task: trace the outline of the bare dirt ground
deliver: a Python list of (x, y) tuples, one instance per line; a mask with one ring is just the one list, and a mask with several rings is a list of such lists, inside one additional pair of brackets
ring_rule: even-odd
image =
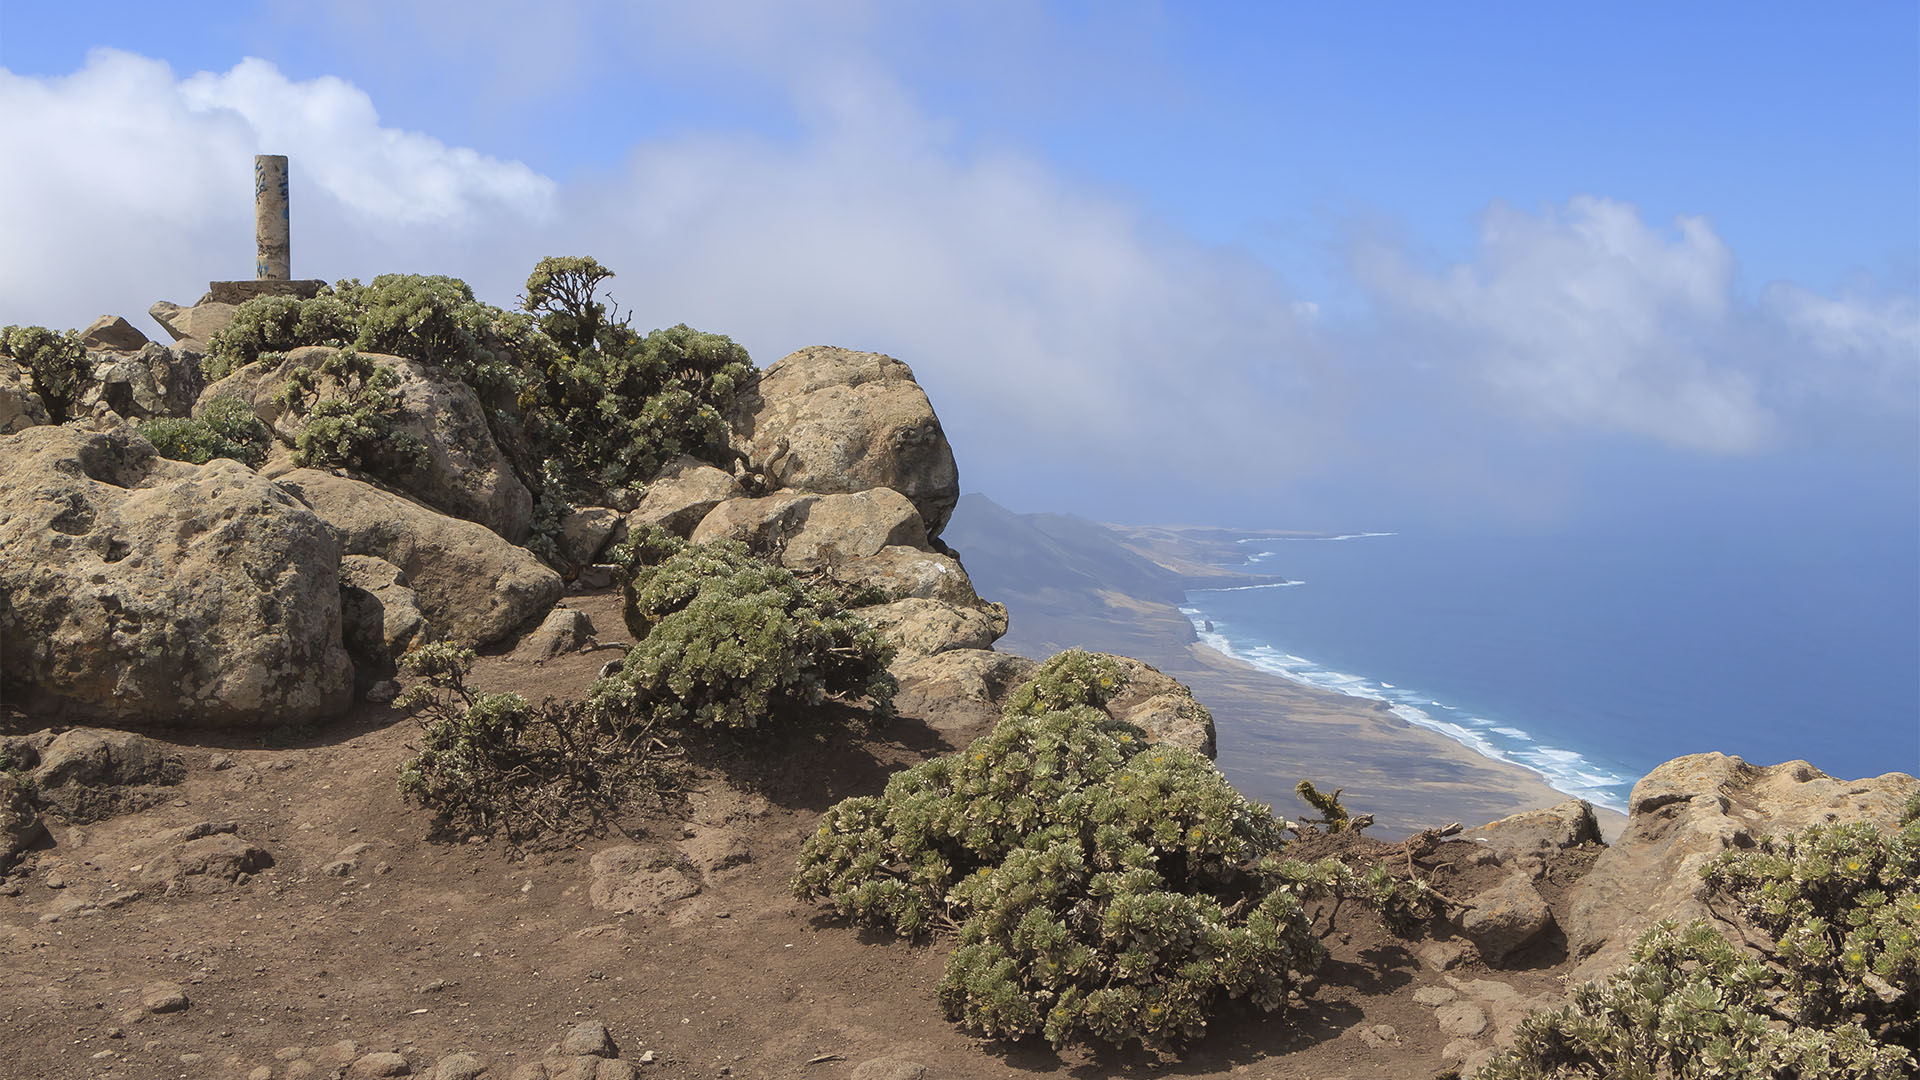
[[(397, 1052), (412, 1075), (432, 1076), (445, 1055), (467, 1051), (490, 1066), (485, 1076), (620, 1074), (548, 1054), (573, 1025), (603, 1020), (625, 1065), (644, 1077), (762, 1077), (877, 1080), (1050, 1076), (1426, 1077), (1486, 1048), (1537, 996), (1558, 994), (1566, 957), (1551, 941), (1517, 970), (1488, 970), (1456, 941), (1396, 940), (1360, 911), (1343, 911), (1309, 1002), (1278, 1014), (1230, 1009), (1179, 1059), (1139, 1051), (1067, 1050), (973, 1039), (944, 1018), (933, 996), (950, 940), (915, 945), (857, 932), (787, 891), (797, 850), (825, 807), (848, 795), (877, 792), (892, 771), (962, 745), (992, 721), (979, 711), (901, 718), (876, 734), (803, 734), (697, 749), (684, 790), (594, 836), (522, 850), (490, 837), (437, 834), (432, 813), (402, 801), (394, 777), (418, 728), (389, 708), (369, 705), (326, 729), (244, 737), (160, 736), (189, 768), (150, 808), (83, 825), (61, 824), (0, 883), (0, 1078), (318, 1078), (402, 1067), (370, 1053)], [(615, 650), (574, 653), (538, 666), (506, 656), (484, 659), (474, 681), (534, 698), (580, 694)], [(1504, 874), (1469, 843), (1449, 842), (1422, 867), (1448, 895), (1468, 895)], [(622, 641), (615, 595), (573, 596), (608, 642)], [(1557, 907), (1584, 860), (1577, 851), (1549, 866), (1541, 890)], [(592, 857), (613, 848), (638, 849), (607, 864), (597, 890)], [(15, 715), (6, 734), (42, 727)]]

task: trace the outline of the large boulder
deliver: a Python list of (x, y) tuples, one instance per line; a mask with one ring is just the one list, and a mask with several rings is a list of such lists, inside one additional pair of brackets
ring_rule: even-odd
[(193, 358), (150, 342), (130, 351), (102, 351), (90, 353), (92, 368), (89, 384), (78, 398), (77, 415), (99, 415), (108, 411), (127, 420), (144, 420), (168, 417), (185, 417), (191, 412), (205, 385), (198, 363)]
[(1900, 772), (1852, 782), (1832, 778), (1802, 760), (1759, 768), (1733, 756), (1709, 752), (1677, 758), (1658, 767), (1635, 785), (1630, 796), (1628, 820), (1623, 835), (1604, 851), (1571, 894), (1570, 912), (1563, 922), (1571, 952), (1584, 959), (1573, 975), (1576, 981), (1596, 977), (1624, 961), (1628, 949), (1644, 930), (1660, 919), (1687, 920), (1710, 917), (1700, 870), (1725, 850), (1750, 847), (1763, 836), (1789, 834), (1817, 824), (1863, 822), (1896, 829), (1904, 803), (1920, 786), (1920, 780)]
[(893, 703), (902, 716), (920, 718), (941, 732), (955, 745), (961, 745), (992, 729), (1009, 694), (1030, 678), (1039, 666), (1028, 658), (984, 649), (950, 649), (930, 655), (901, 655), (889, 667), (900, 685)]
[(859, 608), (856, 614), (879, 630), (896, 648), (900, 657), (928, 656), (957, 649), (986, 650), (1007, 631), (1007, 619), (1004, 607), (997, 604), (980, 607), (963, 607), (923, 598), (908, 598), (888, 603)]
[(1471, 906), (1459, 916), (1462, 932), (1474, 942), (1482, 958), (1497, 965), (1539, 938), (1554, 922), (1550, 907), (1536, 888), (1529, 873), (1515, 870), (1498, 884), (1474, 895), (1470, 900)]
[(188, 342), (204, 352), (215, 334), (231, 323), (238, 305), (214, 301), (207, 301), (187, 307), (164, 301), (158, 301), (149, 308), (149, 315), (177, 342)]
[(1592, 806), (1585, 800), (1564, 801), (1549, 808), (1523, 811), (1464, 832), (1461, 839), (1482, 844), (1505, 859), (1526, 856), (1547, 856), (1559, 851), (1601, 841), (1600, 827)]
[(744, 495), (741, 487), (731, 474), (692, 457), (681, 457), (666, 467), (648, 484), (645, 495), (627, 517), (629, 530), (646, 525), (655, 525), (683, 539), (689, 538), (696, 527), (717, 505)]
[[(532, 527), (532, 497), (493, 438), (484, 408), (472, 388), (422, 363), (397, 357), (363, 353), (363, 357), (397, 377), (395, 431), (418, 439), (426, 449), (427, 463), (402, 475), (382, 477), (402, 491), (444, 512), (482, 525), (515, 543), (523, 541)], [(234, 397), (248, 402), (281, 442), (291, 446), (306, 426), (305, 414), (293, 414), (278, 399), (294, 367), (316, 367), (337, 350), (317, 346), (292, 350), (280, 363), (257, 362), (241, 368), (204, 390), (196, 410), (218, 397)], [(332, 380), (322, 380), (316, 391), (323, 398), (340, 393)]]
[(8, 691), (111, 724), (182, 723), (239, 728), (260, 728), (336, 715), (351, 703), (351, 665), (341, 643), (338, 538), (325, 522), (282, 490), (236, 462), (219, 458), (201, 467), (162, 459), (145, 440), (124, 426), (103, 433), (40, 425), (0, 439), (0, 653)]
[(796, 570), (829, 569), (878, 554), (884, 548), (896, 546), (927, 550), (925, 525), (914, 505), (903, 494), (888, 488), (877, 488), (852, 494), (820, 495), (784, 491), (761, 497), (733, 499), (715, 506), (691, 533), (693, 543), (707, 543), (725, 539), (739, 540), (757, 553)]
[(958, 476), (953, 454), (931, 405), (906, 364), (887, 356), (830, 347), (809, 347), (790, 354), (766, 369), (741, 390), (730, 418), (738, 448), (773, 487), (823, 494), (848, 494), (878, 487), (891, 488), (907, 496), (921, 514), (930, 540), (945, 526), (958, 499)]
[(426, 621), (425, 635), (476, 648), (504, 639), (549, 610), (562, 594), (562, 579), (530, 553), (476, 523), (442, 514), (416, 501), (363, 481), (310, 469), (296, 469), (280, 475), (276, 481), (340, 532), (346, 554), (375, 556), (401, 569)]
[(187, 769), (181, 756), (159, 742), (128, 732), (74, 727), (38, 744), (36, 762), (27, 775), (36, 799), (67, 822), (83, 823), (149, 807), (174, 796), (167, 789), (183, 781)]
[(90, 351), (136, 352), (149, 343), (148, 338), (119, 315), (101, 315), (79, 334), (82, 345)]
[(895, 599), (914, 598), (932, 599), (957, 606), (980, 606), (983, 602), (975, 590), (969, 576), (958, 560), (950, 556), (905, 545), (889, 545), (871, 555), (852, 559), (830, 568), (832, 578), (858, 589), (875, 589)]
[(10, 359), (0, 358), (0, 436), (11, 435), (28, 427), (49, 424), (51, 419), (41, 398), (34, 392), (28, 371)]

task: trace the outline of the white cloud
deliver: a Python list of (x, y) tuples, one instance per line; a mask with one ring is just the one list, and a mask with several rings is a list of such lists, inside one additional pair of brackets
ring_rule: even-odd
[(383, 127), (368, 96), (336, 78), (291, 82), (265, 61), (246, 60), (228, 72), (177, 79), (166, 63), (118, 51), (98, 49), (73, 76), (38, 80), (0, 70), (0, 138), (10, 151), (0, 162), (0, 236), (7, 237), (7, 257), (0, 265), (0, 321), (82, 325), (104, 309), (142, 322), (147, 305), (161, 297), (190, 302), (209, 279), (251, 276), (252, 155), (286, 152), (293, 168), (294, 273), (328, 276), (333, 255), (358, 245), (383, 253), (459, 242), (485, 221), (495, 227), (550, 218), (556, 185), (527, 166), (447, 145), (427, 135)]
[(1421, 349), (1432, 362), (1452, 365), (1489, 387), (1511, 407), (1542, 423), (1598, 432), (1626, 432), (1685, 447), (1722, 452), (1751, 451), (1764, 441), (1774, 422), (1749, 375), (1724, 348), (1739, 327), (1731, 290), (1734, 258), (1703, 218), (1681, 217), (1670, 235), (1646, 225), (1632, 206), (1582, 195), (1560, 209), (1534, 216), (1497, 204), (1484, 214), (1475, 261), (1432, 272), (1414, 267), (1399, 250), (1373, 244), (1356, 263), (1381, 308), (1410, 324), (1416, 334), (1407, 347)]

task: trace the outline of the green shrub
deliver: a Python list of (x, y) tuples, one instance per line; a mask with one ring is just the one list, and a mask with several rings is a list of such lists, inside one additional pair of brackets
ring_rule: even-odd
[(1083, 705), (1101, 707), (1124, 690), (1130, 680), (1126, 671), (1116, 660), (1107, 656), (1074, 649), (1058, 653), (1043, 664), (1027, 682), (1016, 688), (1005, 707), (1006, 713), (1038, 716)]
[(298, 348), (313, 345), (343, 347), (352, 343), (356, 335), (353, 311), (329, 290), (308, 301), (289, 296), (260, 296), (239, 304), (230, 323), (212, 336), (200, 365), (205, 378), (212, 383), (248, 364)]
[(1703, 871), (1713, 893), (1731, 902), (1746, 948), (1737, 947), (1708, 922), (1658, 924), (1635, 944), (1631, 963), (1605, 980), (1577, 988), (1571, 1006), (1529, 1015), (1518, 1028), (1514, 1045), (1480, 1073), (1482, 1080), (1535, 1080), (1552, 1077), (1753, 1077), (1889, 1079), (1915, 1076), (1920, 984), (1915, 965), (1920, 933), (1920, 804), (1910, 805), (1900, 830), (1888, 833), (1862, 824), (1818, 825), (1789, 838), (1766, 840), (1754, 850), (1728, 852)]
[(345, 467), (373, 474), (398, 477), (427, 465), (427, 449), (415, 436), (394, 429), (400, 414), (396, 375), (348, 347), (323, 356), (318, 363), (294, 365), (283, 372), (285, 382), (276, 402), (306, 422), (295, 438), (293, 461), (301, 467)]
[(650, 479), (664, 466), (683, 454), (728, 467), (733, 459), (725, 416), (737, 388), (753, 368), (746, 350), (722, 335), (703, 333), (682, 325), (653, 332), (632, 343), (608, 349), (597, 345), (559, 358), (547, 370), (539, 412), (541, 443), (574, 471), (608, 487), (624, 486)]
[(594, 347), (612, 349), (631, 344), (631, 340), (620, 341), (612, 331), (625, 329), (625, 321), (609, 317), (609, 306), (597, 301), (599, 285), (616, 274), (590, 257), (548, 257), (540, 260), (527, 280), (521, 308), (537, 317), (539, 327), (564, 354), (576, 356)]
[(514, 839), (562, 829), (571, 819), (603, 817), (624, 799), (658, 788), (672, 777), (666, 758), (655, 752), (651, 730), (633, 723), (613, 724), (583, 701), (547, 702), (535, 707), (516, 693), (476, 694), (465, 684), (474, 660), (474, 651), (441, 642), (417, 648), (401, 660), (402, 669), (420, 680), (395, 702), (421, 722), (422, 747), (400, 767), (399, 788), (405, 797), (436, 810), (448, 821), (470, 829), (501, 829)]
[(271, 432), (247, 403), (235, 398), (222, 397), (211, 400), (198, 418), (162, 418), (139, 424), (139, 430), (163, 457), (202, 465), (215, 458), (229, 458), (256, 469), (264, 463), (271, 443)]
[(614, 713), (676, 726), (752, 728), (767, 720), (788, 720), (829, 698), (870, 700), (879, 712), (890, 706), (895, 684), (886, 669), (894, 650), (879, 633), (841, 606), (834, 594), (801, 581), (792, 572), (754, 556), (738, 541), (692, 546), (655, 527), (647, 527), (614, 550), (613, 557), (623, 593), (623, 615), (637, 640), (620, 672), (595, 686), (595, 699)]
[(40, 326), (8, 326), (0, 329), (0, 356), (12, 359), (26, 369), (32, 389), (41, 399), (54, 423), (64, 423), (73, 418), (73, 410), (91, 380), (91, 363), (76, 331), (56, 332)]
[(1148, 743), (1139, 729), (1112, 719), (1085, 700), (1037, 713), (1034, 703), (1047, 697), (1098, 698), (1113, 691), (1100, 660), (1083, 653), (1050, 662), (1038, 688), (1024, 688), (994, 730), (956, 754), (933, 759), (893, 776), (882, 796), (849, 798), (829, 810), (803, 847), (792, 889), (802, 900), (824, 900), (849, 919), (911, 937), (936, 927), (959, 927), (959, 939), (937, 993), (946, 1015), (980, 1035), (1014, 1039), (1040, 1033), (1056, 1046), (1083, 1039), (1164, 1047), (1195, 1038), (1226, 999), (1243, 999), (1269, 1011), (1283, 1005), (1325, 953), (1302, 901), (1312, 895), (1366, 894), (1337, 859), (1308, 864), (1280, 858), (1283, 836), (1268, 808), (1245, 800), (1205, 757), (1183, 748)]

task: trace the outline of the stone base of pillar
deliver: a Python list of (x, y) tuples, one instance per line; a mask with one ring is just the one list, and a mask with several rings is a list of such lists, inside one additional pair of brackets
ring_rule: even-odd
[(320, 279), (283, 280), (248, 279), (229, 281), (213, 281), (209, 283), (209, 291), (198, 303), (213, 302), (239, 304), (258, 296), (292, 296), (302, 299), (313, 298), (328, 283)]

